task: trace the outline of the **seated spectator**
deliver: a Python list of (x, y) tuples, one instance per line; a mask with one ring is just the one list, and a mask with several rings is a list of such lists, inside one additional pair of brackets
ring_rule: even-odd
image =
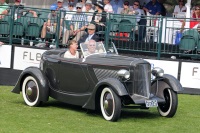
[(141, 15), (140, 2), (136, 0), (135, 2), (134, 0), (133, 7), (133, 13), (131, 14), (136, 15), (138, 24), (141, 18)]
[(81, 10), (84, 12), (85, 12), (85, 13), (88, 17), (88, 22), (91, 22), (94, 11), (92, 8), (92, 4), (93, 5), (91, 1), (89, 0), (87, 0), (85, 4), (85, 9)]
[(85, 6), (86, 0), (79, 0), (78, 4), (79, 2), (82, 6), (82, 11), (85, 10)]
[(125, 1), (123, 5), (123, 9), (120, 14), (126, 15), (131, 13), (133, 11), (129, 8), (129, 4), (130, 5), (128, 1)]
[(74, 4), (75, 3), (70, 3), (72, 2), (68, 3), (68, 8), (65, 16), (65, 20), (71, 20), (73, 15), (74, 14), (76, 10)]
[(192, 13), (192, 18), (197, 19), (199, 19), (200, 22), (200, 5), (196, 5), (198, 6), (195, 6), (195, 8), (193, 12)]
[(90, 40), (84, 44), (88, 45), (87, 46), (87, 51), (86, 51), (83, 53), (85, 57), (92, 54), (97, 53), (98, 53), (98, 50), (96, 50), (96, 41), (94, 40)]
[(187, 8), (183, 5), (185, 5), (184, 0), (179, 0), (179, 5), (176, 5), (174, 9), (174, 14), (183, 13), (181, 12), (186, 12)]
[(7, 5), (8, 5), (5, 1), (7, 0), (0, 0), (0, 16), (4, 10), (5, 11), (8, 7)]
[(87, 34), (86, 34), (82, 37), (81, 38), (79, 41), (79, 43), (87, 42), (87, 41), (91, 40), (95, 40), (97, 43), (99, 41), (99, 37), (95, 34), (95, 30), (96, 28), (94, 24), (89, 24), (87, 28), (88, 32)]
[(117, 14), (118, 13), (118, 9), (123, 8), (123, 0), (111, 0), (110, 4), (112, 5), (113, 10), (114, 14)]
[[(43, 41), (46, 36), (46, 32), (56, 33), (54, 32), (56, 32), (57, 18), (57, 9), (56, 11), (57, 7), (56, 5), (51, 5), (50, 9), (51, 11), (51, 13), (49, 13), (47, 22), (44, 23), (43, 26), (41, 33), (41, 37)], [(60, 38), (62, 30), (62, 25), (60, 28), (60, 32), (59, 37)]]
[[(32, 14), (34, 18), (35, 17), (38, 17), (36, 12), (31, 10), (24, 9), (24, 5), (19, 4), (21, 3), (21, 0), (15, 0), (14, 4), (15, 10), (15, 19), (20, 18), (21, 15), (22, 17), (24, 12), (28, 12)], [(1, 13), (6, 15), (8, 14), (11, 15), (11, 9), (10, 11), (11, 8), (12, 7), (8, 8)]]
[(78, 41), (79, 41), (80, 37), (84, 35), (85, 34), (85, 30), (88, 24), (87, 16), (83, 13), (82, 12), (82, 6), (83, 8), (82, 4), (78, 3), (76, 5), (77, 10), (76, 14), (73, 15), (71, 21), (70, 26), (70, 30), (67, 29), (64, 34), (63, 37), (63, 44), (66, 44), (67, 43), (70, 36), (76, 36), (72, 39)]
[[(57, 5), (57, 9), (55, 10), (60, 11), (58, 10), (66, 11), (66, 7), (64, 5), (64, 0), (57, 0), (57, 4), (55, 5)], [(53, 5), (54, 5), (54, 4), (53, 3)]]
[(78, 45), (76, 41), (75, 40), (71, 40), (68, 45), (68, 49), (64, 54), (64, 58), (77, 58), (78, 60), (79, 56), (79, 52), (77, 51)]
[(106, 17), (106, 12), (104, 10), (104, 6), (102, 2), (101, 1), (97, 1), (94, 5), (95, 5), (96, 10), (93, 15), (92, 20), (91, 24), (92, 23), (95, 24), (96, 28), (96, 31), (105, 31), (105, 27)]
[(143, 11), (144, 10), (152, 15), (160, 15), (161, 13), (161, 6), (159, 2), (156, 1), (158, 0), (152, 0), (148, 3), (147, 3), (145, 7), (143, 7)]
[(110, 0), (104, 0), (104, 5), (105, 3), (104, 10), (105, 12), (109, 13), (113, 13), (114, 12), (111, 4), (110, 5)]

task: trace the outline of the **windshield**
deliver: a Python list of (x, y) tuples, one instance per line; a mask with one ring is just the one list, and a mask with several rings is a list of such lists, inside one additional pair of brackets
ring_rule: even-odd
[(97, 54), (106, 53), (106, 51), (103, 43), (101, 42), (95, 42), (94, 40), (90, 40), (90, 41), (82, 43), (80, 45), (81, 50), (83, 54), (84, 58), (90, 55)]

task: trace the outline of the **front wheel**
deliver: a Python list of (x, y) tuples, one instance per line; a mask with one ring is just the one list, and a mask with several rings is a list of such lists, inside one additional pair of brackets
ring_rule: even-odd
[(100, 100), (100, 105), (102, 114), (105, 119), (109, 121), (117, 121), (119, 119), (121, 112), (121, 99), (116, 94), (113, 90), (108, 87), (107, 87), (103, 89), (101, 93)]
[(38, 83), (34, 77), (33, 76), (29, 76), (25, 78), (23, 82), (22, 89), (23, 98), (25, 102), (28, 106), (39, 106), (41, 102), (40, 99), (41, 95), (40, 97), (40, 92), (39, 88)]
[(178, 105), (178, 100), (177, 93), (170, 89), (166, 89), (162, 92), (164, 93), (164, 97), (166, 102), (163, 104), (159, 104), (158, 107), (158, 112), (159, 112), (161, 116), (168, 117), (173, 117), (175, 115)]

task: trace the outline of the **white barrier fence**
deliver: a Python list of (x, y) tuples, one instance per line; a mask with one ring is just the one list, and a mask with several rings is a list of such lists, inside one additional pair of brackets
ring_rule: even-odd
[[(15, 50), (12, 52), (12, 48), (13, 47), (9, 45), (2, 45), (4, 46), (0, 46), (0, 69), (3, 68), (8, 68), (16, 70), (23, 70), (28, 67), (30, 66), (34, 66), (39, 67), (40, 60), (42, 55), (46, 50), (42, 49), (30, 48), (17, 46), (13, 46)], [(184, 62), (177, 60), (172, 61), (166, 60), (162, 60), (144, 59), (150, 62), (153, 67), (159, 67), (163, 68), (165, 73), (170, 74), (179, 79), (183, 87), (198, 89), (200, 89), (200, 83), (199, 85), (200, 79), (200, 63), (188, 62)], [(12, 53), (15, 55), (12, 56)], [(10, 58), (14, 57), (13, 58), (13, 59)]]

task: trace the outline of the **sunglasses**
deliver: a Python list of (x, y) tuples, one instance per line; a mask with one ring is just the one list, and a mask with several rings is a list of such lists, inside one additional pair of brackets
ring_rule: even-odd
[(198, 9), (194, 9), (196, 10), (200, 10), (200, 8), (196, 8)]
[(130, 6), (128, 4), (124, 4), (124, 6)]
[(76, 9), (83, 9), (81, 7), (77, 7)]
[(93, 29), (87, 29), (90, 30), (95, 30)]
[(89, 46), (93, 47), (97, 46), (94, 44), (89, 44)]
[(72, 5), (68, 6), (71, 7), (75, 7)]
[(140, 6), (138, 4), (134, 4), (136, 6)]
[(184, 1), (180, 1), (178, 2), (182, 2)]

